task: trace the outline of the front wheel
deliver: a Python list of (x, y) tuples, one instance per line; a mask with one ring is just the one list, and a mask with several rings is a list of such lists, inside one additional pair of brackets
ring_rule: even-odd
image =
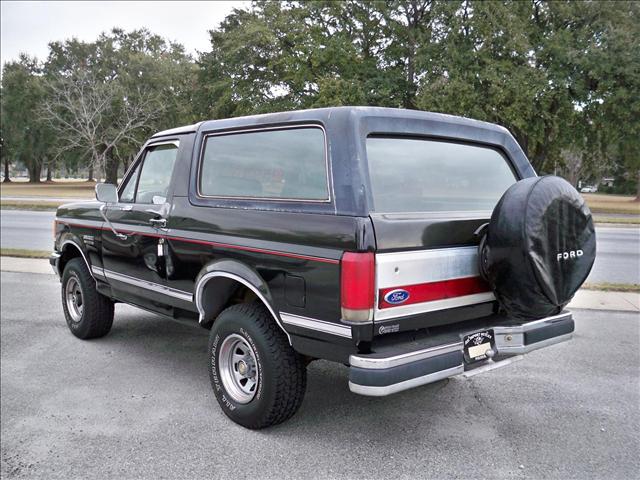
[(67, 324), (71, 332), (77, 337), (83, 339), (97, 338), (105, 335), (111, 330), (114, 314), (114, 305), (112, 301), (97, 291), (95, 282), (82, 258), (73, 258), (65, 266), (62, 278), (62, 303)]
[(260, 429), (281, 423), (293, 416), (302, 403), (306, 386), (306, 369), (302, 358), (289, 345), (285, 335), (261, 304), (254, 303), (235, 305), (224, 310), (215, 321), (210, 333), (209, 346), (209, 374), (214, 393), (224, 413), (235, 422), (249, 429)]

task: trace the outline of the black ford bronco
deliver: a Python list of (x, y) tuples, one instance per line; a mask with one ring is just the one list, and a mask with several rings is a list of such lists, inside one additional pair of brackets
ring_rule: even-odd
[(170, 317), (191, 320), (210, 330), (208, 369), (213, 390), (225, 414), (247, 428), (262, 428), (287, 420), (299, 409), (305, 391), (307, 363), (318, 358), (348, 365), (350, 391), (364, 395), (383, 396), (460, 374), (469, 375), (508, 364), (525, 353), (570, 339), (575, 326), (571, 313), (563, 309), (586, 278), (595, 259), (595, 232), (590, 212), (573, 186), (556, 177), (538, 177), (513, 137), (501, 126), (446, 115), (393, 109), (341, 107), (210, 121), (158, 133), (146, 142), (118, 188), (103, 183), (96, 186), (97, 201), (61, 205), (55, 220), (55, 249), (50, 262), (61, 279), (63, 309), (70, 331), (83, 340), (107, 335), (112, 325), (115, 302), (123, 302)]

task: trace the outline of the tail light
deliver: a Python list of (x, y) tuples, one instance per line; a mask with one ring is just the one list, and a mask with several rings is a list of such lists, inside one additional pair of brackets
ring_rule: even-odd
[(370, 252), (362, 253), (345, 252), (342, 257), (341, 262), (341, 302), (342, 320), (351, 323), (363, 323), (373, 321), (373, 310), (375, 303), (375, 261), (374, 254)]

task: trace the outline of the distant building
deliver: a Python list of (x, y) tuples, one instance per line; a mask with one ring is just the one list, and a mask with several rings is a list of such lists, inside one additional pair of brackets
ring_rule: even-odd
[(615, 180), (613, 177), (603, 177), (601, 183), (601, 185), (609, 187), (613, 187)]

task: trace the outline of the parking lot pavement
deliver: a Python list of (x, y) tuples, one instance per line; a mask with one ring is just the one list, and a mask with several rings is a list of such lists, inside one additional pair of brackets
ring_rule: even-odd
[(113, 331), (103, 339), (84, 342), (76, 339), (66, 330), (59, 303), (59, 285), (53, 276), (2, 272), (1, 309), (1, 472), (3, 478), (385, 478), (636, 478), (639, 470), (639, 319), (636, 313), (576, 311), (577, 329), (574, 340), (533, 353), (514, 365), (468, 379), (459, 377), (384, 398), (363, 398), (347, 391), (347, 368), (322, 361), (310, 364), (307, 395), (300, 411), (286, 424), (256, 433), (231, 423), (220, 411), (209, 386), (206, 365), (207, 331), (167, 320), (118, 304)]

